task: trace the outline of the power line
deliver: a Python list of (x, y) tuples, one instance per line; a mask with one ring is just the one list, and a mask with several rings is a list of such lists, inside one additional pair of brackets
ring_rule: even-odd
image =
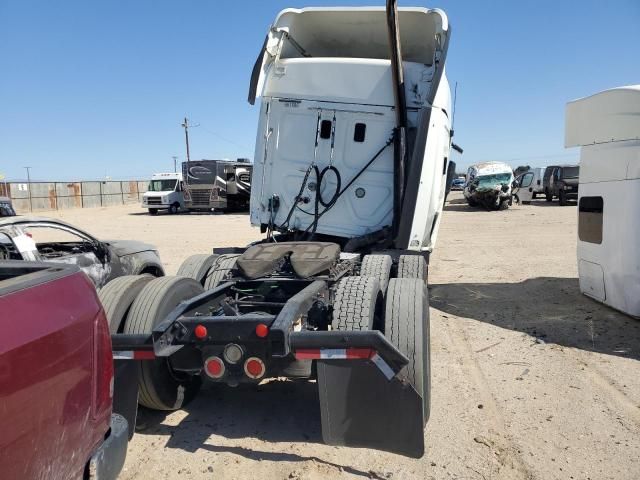
[(209, 130), (201, 125), (199, 126), (206, 132), (226, 142), (246, 150), (248, 152), (252, 150), (246, 145), (244, 145), (224, 137), (214, 132)]
[(506, 158), (497, 158), (493, 157), (488, 159), (482, 160), (478, 160), (478, 163), (488, 161), (492, 161), (511, 162), (533, 160), (539, 159), (560, 158), (566, 158), (570, 157), (577, 158), (580, 156), (577, 154), (558, 154), (554, 155), (550, 155), (530, 156), (526, 157)]

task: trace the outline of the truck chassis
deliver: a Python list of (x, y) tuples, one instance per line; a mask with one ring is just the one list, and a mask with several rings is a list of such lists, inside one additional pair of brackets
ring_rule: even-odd
[[(140, 404), (156, 410), (176, 410), (193, 397), (202, 383), (256, 383), (268, 378), (309, 378), (318, 382), (323, 438), (327, 444), (376, 448), (415, 457), (424, 455), (423, 429), (429, 415), (429, 329), (425, 258), (408, 252), (393, 252), (396, 258), (384, 253), (371, 255), (341, 254), (338, 244), (323, 242), (283, 242), (252, 245), (241, 254), (197, 255), (183, 262), (182, 276), (147, 279), (142, 276), (127, 277), (118, 284), (109, 284), (100, 294), (108, 312), (119, 310), (120, 316), (109, 319), (124, 332), (111, 335), (116, 364), (124, 365), (130, 360), (141, 360), (137, 370)], [(129, 387), (128, 412), (121, 413), (136, 420)], [(115, 291), (127, 292), (126, 298), (111, 293)]]

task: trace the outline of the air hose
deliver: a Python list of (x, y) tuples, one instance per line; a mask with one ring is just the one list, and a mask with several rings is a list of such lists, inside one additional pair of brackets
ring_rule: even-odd
[[(388, 147), (394, 142), (398, 129), (394, 128), (389, 139), (343, 188), (341, 188), (341, 175), (338, 169), (331, 165), (326, 167), (321, 171), (313, 162), (307, 169), (297, 196), (296, 196), (284, 222), (277, 228), (280, 230), (288, 230), (290, 220), (295, 210), (297, 209), (308, 215), (312, 215), (314, 218), (312, 222), (303, 232), (308, 233), (311, 229), (311, 236), (316, 232), (319, 219), (331, 209), (335, 205), (337, 201), (383, 152)], [(302, 195), (307, 185), (311, 171), (314, 171), (316, 179), (314, 211), (310, 212), (300, 208), (298, 204), (303, 201)], [(335, 191), (329, 201), (325, 201), (321, 193), (325, 176), (330, 170), (335, 174), (337, 183)], [(320, 204), (325, 208), (320, 212)]]

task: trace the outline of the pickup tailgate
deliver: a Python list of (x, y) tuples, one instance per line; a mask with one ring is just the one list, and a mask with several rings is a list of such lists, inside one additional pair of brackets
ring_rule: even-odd
[(0, 415), (1, 433), (0, 438), (0, 463), (3, 467), (2, 478), (74, 478), (82, 472), (88, 459), (109, 428), (109, 417), (94, 418), (92, 410), (92, 363), (94, 359), (93, 330), (94, 320), (101, 310), (95, 292), (88, 278), (75, 267), (19, 262), (0, 262)]

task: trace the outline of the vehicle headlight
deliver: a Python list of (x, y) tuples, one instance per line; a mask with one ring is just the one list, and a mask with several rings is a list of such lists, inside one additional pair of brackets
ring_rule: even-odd
[(570, 187), (568, 185), (564, 185), (563, 188), (564, 190), (568, 190)]
[(167, 203), (168, 201), (168, 196), (162, 196), (162, 203)]

